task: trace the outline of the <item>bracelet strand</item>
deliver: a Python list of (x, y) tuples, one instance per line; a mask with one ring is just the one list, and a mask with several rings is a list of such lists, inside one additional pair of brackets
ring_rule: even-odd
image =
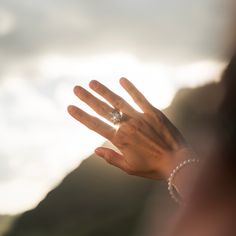
[(174, 184), (173, 185), (173, 181), (176, 175), (181, 169), (187, 165), (194, 164), (194, 163), (198, 163), (201, 161), (198, 159), (194, 158), (192, 159), (188, 159), (184, 161), (175, 167), (175, 168), (171, 173), (169, 178), (168, 179), (168, 190), (171, 197), (175, 202), (179, 204), (183, 202), (182, 201), (183, 199), (179, 196), (181, 196), (178, 190)]

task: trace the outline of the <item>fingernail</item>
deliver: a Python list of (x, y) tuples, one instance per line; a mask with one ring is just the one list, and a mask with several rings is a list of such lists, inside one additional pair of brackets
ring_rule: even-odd
[(101, 148), (97, 148), (96, 150), (95, 148), (95, 153), (100, 156), (101, 155), (103, 154), (103, 150)]
[(67, 111), (70, 113), (72, 113), (75, 109), (76, 108), (72, 105), (70, 105), (67, 107)]
[(123, 77), (122, 78), (121, 76), (120, 81), (121, 84), (127, 81), (127, 78)]
[(90, 81), (89, 86), (90, 88), (95, 89), (98, 87), (98, 82), (99, 81), (94, 80)]
[(80, 86), (75, 86), (74, 89), (74, 93), (76, 93), (82, 90), (83, 88)]

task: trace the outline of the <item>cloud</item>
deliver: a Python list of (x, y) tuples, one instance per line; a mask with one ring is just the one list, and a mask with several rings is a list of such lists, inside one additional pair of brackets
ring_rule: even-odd
[(200, 60), (204, 58), (215, 59), (221, 59), (224, 54), (224, 42), (222, 36), (226, 26), (226, 16), (229, 18), (226, 11), (220, 11), (217, 9), (222, 7), (224, 1), (216, 0), (207, 0), (191, 1), (183, 0), (173, 1), (151, 0), (147, 2), (132, 0), (127, 1), (123, 0), (119, 1), (114, 0), (108, 1), (102, 0), (98, 2), (85, 0), (75, 1), (71, 0), (49, 1), (30, 0), (22, 2), (15, 0), (2, 0), (2, 3), (8, 11), (13, 13), (18, 22), (17, 27), (14, 32), (6, 36), (1, 40), (0, 51), (6, 55), (20, 56), (24, 57), (28, 55), (42, 54), (46, 52), (52, 52), (76, 54), (81, 56), (90, 54), (120, 52), (124, 51), (136, 56), (137, 58), (147, 60), (156, 60), (158, 59), (178, 62), (194, 60)]
[(35, 83), (29, 82), (28, 78), (21, 78), (17, 77), (6, 78), (1, 82), (0, 91), (0, 126), (1, 130), (0, 139), (0, 203), (0, 213), (18, 213), (33, 207), (46, 195), (47, 191), (55, 186), (63, 177), (80, 163), (82, 159), (90, 155), (96, 146), (100, 145), (104, 141), (102, 138), (81, 126), (66, 114), (66, 104), (75, 99), (72, 93), (72, 84), (58, 80), (52, 87), (43, 79)]
[(14, 16), (4, 9), (1, 9), (0, 7), (0, 36), (2, 37), (6, 35), (11, 33), (14, 29), (16, 23), (14, 17)]

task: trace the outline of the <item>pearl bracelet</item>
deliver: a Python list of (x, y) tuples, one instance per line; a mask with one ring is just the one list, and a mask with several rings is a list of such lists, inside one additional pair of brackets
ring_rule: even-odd
[[(193, 158), (195, 159), (189, 159), (184, 161), (177, 166), (176, 167), (171, 173), (169, 178), (168, 179), (168, 189), (171, 197), (175, 202), (180, 204), (182, 199), (178, 190), (174, 184), (173, 185), (173, 180), (176, 175), (181, 169), (187, 165), (197, 163), (201, 162), (199, 161), (201, 160), (197, 159)], [(178, 194), (179, 196), (176, 195)]]

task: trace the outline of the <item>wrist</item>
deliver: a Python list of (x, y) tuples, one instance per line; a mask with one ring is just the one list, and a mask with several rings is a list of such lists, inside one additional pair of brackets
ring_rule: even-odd
[(165, 162), (166, 162), (163, 169), (163, 175), (165, 180), (168, 181), (168, 179), (170, 176), (173, 170), (181, 163), (182, 163), (187, 160), (192, 159), (197, 159), (197, 155), (193, 152), (193, 150), (187, 147), (183, 147), (185, 148), (182, 148), (177, 151), (176, 151), (174, 155), (172, 154), (167, 158), (166, 158)]
[(177, 203), (186, 203), (187, 198), (190, 192), (192, 186), (197, 175), (196, 174), (198, 168), (196, 168), (196, 164), (198, 164), (200, 160), (195, 158), (194, 159), (190, 159), (186, 160), (178, 165), (176, 167), (172, 172), (168, 180), (168, 189), (171, 196)]
[(189, 155), (184, 156), (188, 158), (178, 163), (172, 170), (170, 174), (167, 183), (168, 181), (168, 189), (171, 196), (177, 203), (186, 203), (186, 201), (190, 192), (191, 188), (194, 183), (197, 176), (197, 171), (198, 169), (196, 164), (200, 163), (198, 158), (197, 158), (196, 154), (191, 154), (192, 153), (191, 151)]

